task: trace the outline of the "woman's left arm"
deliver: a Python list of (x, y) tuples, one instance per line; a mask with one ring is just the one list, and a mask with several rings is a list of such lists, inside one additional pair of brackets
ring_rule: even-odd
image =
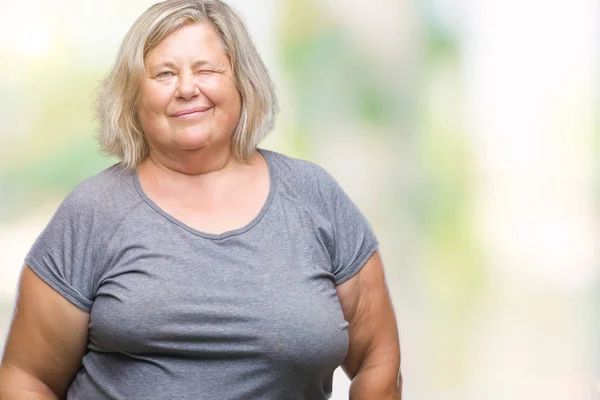
[(395, 315), (386, 284), (382, 261), (377, 250), (356, 275), (336, 287), (345, 318), (350, 323), (348, 328), (350, 341), (347, 355), (341, 367), (351, 380), (350, 393), (350, 400), (401, 400), (402, 380), (400, 370), (400, 353), (398, 331)]

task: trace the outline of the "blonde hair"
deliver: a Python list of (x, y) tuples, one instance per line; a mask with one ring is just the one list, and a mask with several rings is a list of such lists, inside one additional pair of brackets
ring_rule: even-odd
[(100, 131), (97, 138), (104, 153), (121, 158), (123, 168), (134, 169), (149, 155), (149, 146), (143, 133), (137, 112), (138, 98), (142, 78), (145, 74), (144, 61), (146, 56), (169, 34), (187, 24), (199, 22), (208, 22), (215, 28), (221, 39), (224, 49), (230, 60), (235, 82), (241, 98), (240, 118), (232, 138), (232, 152), (234, 157), (243, 162), (248, 161), (265, 135), (272, 130), (278, 109), (275, 87), (242, 19), (230, 6), (220, 0), (168, 0), (153, 5), (136, 20), (124, 38), (118, 53), (114, 67), (103, 81), (97, 103), (97, 114), (100, 124)]

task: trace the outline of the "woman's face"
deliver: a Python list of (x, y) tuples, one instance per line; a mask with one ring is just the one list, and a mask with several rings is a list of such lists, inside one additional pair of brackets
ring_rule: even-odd
[(241, 100), (235, 84), (229, 58), (225, 53), (219, 36), (210, 23), (195, 23), (186, 25), (168, 35), (145, 58), (145, 68), (146, 74), (141, 87), (138, 112), (143, 131), (152, 149), (157, 149), (163, 153), (180, 150), (195, 150), (211, 145), (230, 147), (232, 135), (240, 118)]

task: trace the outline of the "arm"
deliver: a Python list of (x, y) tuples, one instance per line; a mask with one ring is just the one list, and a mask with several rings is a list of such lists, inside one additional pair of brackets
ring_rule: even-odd
[(72, 304), (44, 282), (26, 265), (21, 275), (13, 321), (7, 337), (5, 350), (0, 365), (0, 400), (15, 400), (19, 399), (44, 400), (64, 398), (71, 382), (80, 367), (82, 358), (87, 347), (89, 315)]
[(348, 353), (341, 367), (351, 380), (350, 393), (350, 400), (368, 400), (372, 399), (389, 400), (401, 400), (402, 381), (400, 371), (400, 353), (398, 331), (394, 312), (385, 281), (384, 271), (381, 259), (377, 250), (358, 273), (350, 279), (337, 286), (337, 293), (346, 319), (349, 323), (349, 330), (350, 341)]

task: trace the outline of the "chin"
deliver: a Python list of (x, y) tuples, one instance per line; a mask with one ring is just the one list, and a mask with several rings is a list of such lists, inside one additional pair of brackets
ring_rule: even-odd
[(174, 141), (175, 146), (183, 150), (194, 150), (202, 148), (208, 145), (214, 141), (212, 135), (205, 132), (197, 132), (189, 132), (177, 136)]

